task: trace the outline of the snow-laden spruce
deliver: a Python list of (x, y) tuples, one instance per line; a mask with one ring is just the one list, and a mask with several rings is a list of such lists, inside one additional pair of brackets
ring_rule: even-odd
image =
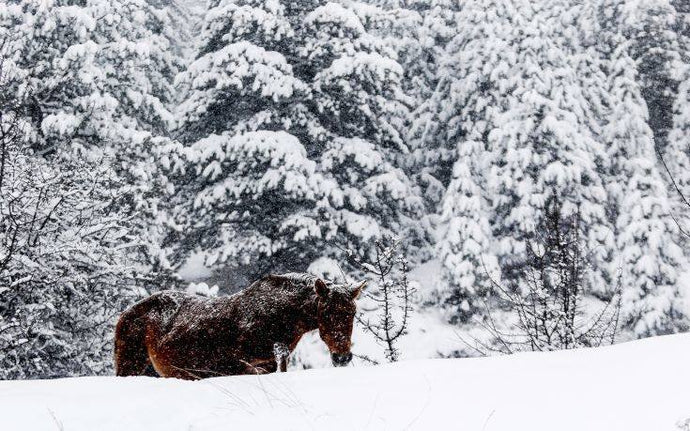
[(312, 261), (347, 248), (368, 252), (372, 239), (394, 234), (404, 236), (408, 218), (421, 209), (414, 185), (403, 168), (408, 148), (402, 134), (409, 113), (401, 83), (403, 71), (382, 41), (368, 33), (353, 7), (327, 2), (212, 1), (199, 42), (198, 56), (176, 80), (188, 94), (180, 109), (180, 133), (184, 144), (171, 175), (177, 179), (179, 198), (175, 213), (184, 237), (175, 245), (180, 260), (194, 253), (203, 253), (206, 265), (229, 265), (250, 279), (269, 270), (306, 268)]
[(622, 295), (622, 322), (641, 335), (670, 332), (684, 327), (683, 298), (681, 291), (680, 269), (687, 266), (687, 258), (678, 242), (678, 228), (672, 218), (671, 207), (672, 199), (655, 160), (653, 132), (647, 124), (647, 112), (642, 101), (640, 87), (635, 78), (636, 70), (627, 52), (628, 43), (619, 39), (611, 60), (611, 71), (609, 79), (609, 91), (611, 112), (603, 136), (607, 140), (611, 174), (608, 190), (615, 203), (614, 210), (617, 248), (611, 262), (611, 280), (619, 285)]

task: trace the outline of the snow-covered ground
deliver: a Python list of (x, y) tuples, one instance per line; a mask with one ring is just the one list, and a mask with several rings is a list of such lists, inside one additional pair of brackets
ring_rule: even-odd
[(63, 379), (48, 381), (0, 381), (0, 430), (63, 430), (67, 431), (146, 430), (310, 430), (441, 430), (486, 431), (511, 430), (644, 431), (687, 430), (690, 416), (690, 335), (676, 335), (626, 343), (607, 348), (474, 359), (445, 359), (410, 361), (392, 365), (299, 371), (263, 376), (226, 377), (193, 382), (170, 379), (101, 377)]

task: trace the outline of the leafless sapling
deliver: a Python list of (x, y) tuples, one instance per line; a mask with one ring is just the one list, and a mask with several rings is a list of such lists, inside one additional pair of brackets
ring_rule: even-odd
[(584, 282), (588, 267), (588, 255), (582, 239), (581, 218), (579, 211), (569, 216), (562, 216), (560, 203), (554, 199), (547, 207), (545, 220), (540, 235), (527, 242), (527, 251), (518, 276), (512, 286), (506, 286), (492, 279), (493, 287), (497, 293), (498, 303), (516, 318), (512, 331), (504, 328), (497, 322), (488, 306), (486, 320), (482, 323), (492, 336), (498, 350), (507, 353), (525, 350), (537, 351), (597, 346), (607, 343), (613, 344), (617, 332), (620, 303), (620, 291), (615, 291), (596, 314), (586, 314), (583, 308)]
[[(375, 245), (375, 257), (369, 261), (357, 257), (352, 252), (348, 250), (348, 259), (358, 268), (376, 278), (375, 289), (368, 289), (366, 295), (376, 307), (369, 309), (364, 308), (362, 314), (357, 316), (358, 322), (384, 346), (386, 359), (391, 362), (398, 361), (400, 354), (398, 341), (407, 333), (412, 306), (412, 296), (416, 290), (411, 286), (408, 278), (409, 264), (407, 260), (399, 250), (401, 242), (395, 238), (391, 240), (376, 240)], [(375, 312), (377, 317), (372, 320), (364, 315)]]

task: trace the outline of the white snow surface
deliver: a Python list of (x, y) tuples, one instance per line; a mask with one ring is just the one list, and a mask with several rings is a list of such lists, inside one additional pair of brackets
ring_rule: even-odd
[(0, 430), (67, 430), (71, 431), (142, 430), (150, 431), (251, 429), (256, 430), (435, 430), (445, 429), (476, 431), (523, 430), (654, 431), (686, 429), (690, 415), (690, 368), (688, 364), (690, 335), (684, 334), (636, 341), (605, 348), (544, 353), (527, 353), (501, 357), (407, 361), (390, 365), (299, 371), (261, 376), (224, 377), (192, 382), (172, 379), (97, 377), (28, 381), (0, 381)]

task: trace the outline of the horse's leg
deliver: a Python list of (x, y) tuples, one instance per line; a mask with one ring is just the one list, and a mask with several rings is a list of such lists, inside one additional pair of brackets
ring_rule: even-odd
[(148, 363), (142, 375), (152, 377), (160, 377), (160, 376), (156, 371), (152, 364), (151, 363), (148, 359)]
[(281, 372), (287, 372), (287, 359), (290, 353), (289, 347), (284, 343), (275, 343), (273, 347), (277, 371), (278, 370)]

